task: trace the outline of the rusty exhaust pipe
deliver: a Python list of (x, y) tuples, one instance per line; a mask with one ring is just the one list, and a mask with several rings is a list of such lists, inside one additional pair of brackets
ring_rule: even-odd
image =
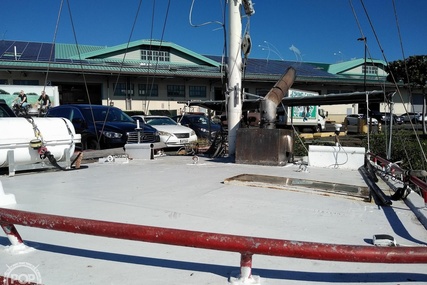
[(260, 107), (261, 111), (261, 115), (260, 128), (275, 129), (276, 124), (276, 120), (277, 108), (288, 91), (294, 82), (296, 77), (296, 71), (293, 67), (289, 67), (278, 82), (276, 83), (261, 102)]

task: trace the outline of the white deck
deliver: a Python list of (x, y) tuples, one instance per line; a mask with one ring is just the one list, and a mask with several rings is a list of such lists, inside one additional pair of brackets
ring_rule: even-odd
[[(171, 228), (281, 239), (356, 245), (370, 245), (374, 234), (388, 234), (394, 236), (399, 245), (425, 246), (427, 242), (427, 231), (403, 201), (395, 201), (391, 207), (379, 207), (372, 202), (365, 202), (360, 199), (303, 191), (223, 184), (224, 179), (241, 174), (258, 174), (299, 178), (366, 186), (358, 171), (309, 167), (307, 172), (297, 172), (299, 166), (293, 165), (279, 167), (235, 164), (201, 157), (198, 163), (194, 164), (191, 156), (164, 156), (149, 160), (132, 160), (125, 164), (117, 163), (89, 163), (79, 170), (67, 171), (18, 172), (14, 177), (0, 176), (5, 193), (15, 195), (17, 204), (9, 208), (59, 215)], [(27, 245), (36, 249), (32, 252), (20, 254), (13, 253), (8, 239), (0, 232), (0, 275), (4, 275), (9, 267), (19, 262), (25, 262), (37, 267), (44, 284), (228, 284), (228, 278), (237, 274), (240, 264), (240, 254), (236, 253), (113, 239), (17, 226), (19, 232)], [(387, 264), (336, 262), (253, 255), (253, 274), (261, 276), (261, 284), (356, 284), (360, 283), (379, 284), (427, 284), (426, 264)]]

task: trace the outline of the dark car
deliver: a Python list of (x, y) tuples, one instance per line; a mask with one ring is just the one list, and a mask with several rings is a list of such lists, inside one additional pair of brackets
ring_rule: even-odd
[(186, 114), (184, 115), (172, 117), (172, 119), (184, 126), (187, 126), (195, 131), (198, 138), (214, 139), (217, 133), (221, 130), (221, 126), (217, 123), (214, 122), (204, 115), (196, 114)]
[[(375, 118), (382, 124), (389, 124), (390, 120), (390, 114), (389, 112), (385, 112), (374, 111), (370, 112), (373, 118)], [(404, 119), (402, 116), (398, 116), (395, 114), (393, 114), (393, 124), (400, 124), (404, 123)]]
[(0, 118), (3, 117), (16, 117), (16, 116), (12, 109), (6, 104), (5, 100), (1, 99), (0, 100)]
[[(398, 116), (395, 114), (393, 114), (393, 124), (399, 124), (399, 125), (404, 123), (404, 118), (402, 116)], [(390, 120), (390, 113), (384, 113), (384, 114), (381, 119), (381, 122), (389, 124)]]
[[(82, 138), (82, 149), (100, 149), (122, 147), (127, 143), (134, 143), (138, 142), (137, 124), (130, 116), (126, 114), (119, 108), (101, 105), (79, 104), (72, 104), (68, 105), (62, 105), (49, 109), (46, 115), (48, 117), (61, 117), (69, 119), (73, 124), (77, 133), (81, 134)], [(160, 138), (157, 130), (148, 125), (142, 125), (143, 130), (140, 137), (139, 142), (146, 143), (152, 143), (159, 142)]]

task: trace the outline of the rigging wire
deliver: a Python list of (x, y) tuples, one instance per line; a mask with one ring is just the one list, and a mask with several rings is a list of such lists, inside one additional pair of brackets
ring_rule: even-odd
[(87, 83), (85, 75), (82, 61), (81, 56), (80, 48), (78, 42), (74, 24), (73, 18), (70, 5), (69, 0), (67, 0), (67, 3), (70, 20), (71, 25), (74, 39), (75, 40), (76, 48), (76, 49), (80, 63), (79, 65), (82, 72), (82, 74), (86, 90), (86, 96), (87, 94), (89, 104), (91, 104), (89, 93), (87, 86)]
[[(372, 30), (375, 36), (375, 38), (379, 46), (384, 59), (385, 60), (387, 65), (389, 64), (384, 53), (384, 51), (381, 46), (380, 42), (374, 28), (372, 24), (372, 22), (368, 14), (365, 6), (363, 0), (360, 0), (365, 12)], [(420, 149), (423, 155), (424, 160), (423, 162), (427, 161), (426, 155), (422, 146), (422, 144), (418, 135), (412, 122), (411, 121), (411, 125), (414, 132)], [(402, 95), (395, 79), (392, 72), (391, 71), (391, 75), (394, 83), (399, 92), (398, 93), (403, 103), (403, 97)], [(403, 106), (406, 113), (407, 111), (406, 107), (404, 104)], [(402, 45), (402, 41), (400, 36), (399, 39), (400, 37), (401, 47)], [(405, 70), (407, 73), (407, 68), (405, 65)], [(398, 22), (395, 23), (398, 25)], [(408, 80), (408, 84), (409, 86), (409, 82)], [(409, 156), (407, 159), (409, 160)]]
[[(398, 19), (396, 7), (395, 2), (396, 1), (392, 0), (393, 7), (394, 11), (395, 20), (398, 33), (399, 41), (401, 49), (403, 59), (404, 59), (406, 58), (403, 46), (403, 43), (401, 34), (400, 27)], [(409, 75), (407, 71), (407, 63), (405, 59), (404, 61), (404, 67), (407, 78), (407, 82), (409, 82)], [(410, 97), (412, 96), (412, 92), (411, 87), (409, 84), (408, 87)], [(408, 103), (409, 105), (409, 102)]]
[(222, 26), (223, 28), (224, 24), (223, 22), (215, 21), (209, 21), (199, 24), (193, 24), (192, 20), (193, 10), (195, 2), (195, 0), (192, 0), (191, 7), (190, 5), (189, 18), (189, 24), (193, 27), (200, 27), (211, 24), (218, 24)]
[[(362, 28), (359, 21), (353, 5), (352, 0), (349, 0), (349, 3), (352, 9), (353, 14), (355, 18), (356, 22), (360, 32), (361, 36), (364, 40), (365, 49), (369, 52), (369, 49), (367, 44), (366, 37), (363, 32)], [(367, 114), (366, 118), (368, 118), (370, 117), (368, 112), (369, 104), (368, 97), (365, 89), (366, 96), (366, 100)], [(367, 136), (367, 143), (368, 151), (370, 151), (370, 135), (368, 131)], [(364, 72), (366, 73), (366, 69)], [(369, 122), (368, 125), (369, 127)]]
[[(149, 40), (149, 49), (147, 49), (151, 52), (152, 47), (154, 24), (156, 1), (154, 0), (153, 3), (151, 19), (150, 39)], [(151, 96), (154, 87), (154, 83), (156, 72), (154, 72), (152, 83), (150, 87), (150, 93), (145, 95), (145, 107), (144, 111), (147, 115), (148, 114), (149, 108), (149, 104), (150, 100), (148, 100), (148, 96)], [(153, 58), (152, 54), (148, 54), (147, 75), (146, 82), (146, 86), (148, 86), (149, 82), (149, 76), (150, 72), (151, 60)], [(155, 69), (156, 71), (157, 66), (156, 64)], [(159, 47), (160, 49), (161, 44), (161, 42)]]
[[(154, 84), (157, 72), (157, 70), (159, 66), (159, 56), (157, 56), (156, 59), (155, 67), (154, 72), (150, 86), (150, 92), (146, 93), (145, 100), (145, 110), (148, 114), (150, 100), (147, 99), (148, 96), (151, 96), (154, 89)], [(162, 45), (166, 28), (167, 21), (169, 17), (170, 5), (170, 0), (168, 2), (168, 3), (166, 11), (165, 19), (163, 24), (161, 37), (160, 39), (160, 43), (158, 47), (158, 51), (160, 52), (162, 48)], [(150, 49), (148, 50), (151, 50), (152, 42), (154, 27), (155, 1), (154, 1), (152, 13), (151, 33), (150, 38)], [(148, 87), (150, 66), (151, 66), (150, 61), (152, 57), (149, 57), (148, 72), (147, 77), (147, 81), (146, 87), (147, 85)]]
[[(81, 57), (81, 53), (77, 39), (74, 23), (73, 19), (70, 5), (69, 0), (67, 0), (68, 9), (69, 13), (72, 30), (76, 45), (77, 54), (80, 62), (80, 66), (81, 70), (87, 97), (89, 105), (92, 106), (86, 78)], [(116, 83), (113, 89), (113, 94), (114, 94), (120, 77), (129, 47), (131, 38), (133, 33), (141, 6), (142, 0), (140, 0), (139, 3), (135, 18), (127, 44), (120, 67), (117, 77)], [(109, 107), (106, 116), (105, 114), (105, 119), (101, 129), (100, 133), (96, 132), (97, 141), (97, 145), (99, 146), (101, 135), (104, 129), (108, 117)], [(91, 106), (91, 115), (95, 130), (96, 129), (96, 125), (93, 111)]]
[[(140, 0), (136, 11), (135, 16), (131, 29), (125, 50), (120, 66), (116, 81), (113, 90), (113, 94), (115, 94), (116, 89), (119, 82), (119, 81), (127, 54), (130, 45), (131, 39), (133, 35), (140, 10), (142, 2), (142, 0)], [(128, 94), (126, 94), (126, 99), (129, 99), (127, 98)]]
[(60, 6), (57, 18), (54, 35), (53, 39), (50, 53), (49, 58), (44, 84), (43, 91), (45, 91), (47, 84), (49, 73), (51, 63), (54, 50), (55, 46), (58, 29), (59, 28), (60, 16), (62, 12), (62, 9), (64, 0), (61, 0)]
[[(226, 5), (227, 5), (226, 1), (219, 0), (220, 5), (222, 8), (222, 21), (209, 21), (198, 24), (194, 24), (192, 20), (194, 5), (195, 7), (195, 0), (192, 1), (189, 12), (189, 22), (190, 26), (197, 28), (211, 24), (216, 24), (220, 25), (223, 31), (223, 42), (224, 42), (220, 68), (221, 68), (221, 73), (224, 76), (221, 76), (221, 80), (222, 92), (223, 94), (227, 93), (226, 80), (228, 72), (226, 65), (225, 61), (228, 57), (227, 50), (227, 39), (225, 23), (226, 15), (225, 16), (226, 10)], [(225, 100), (225, 108), (227, 111), (227, 100)], [(220, 113), (224, 112), (223, 108)]]
[[(79, 45), (77, 39), (74, 23), (70, 6), (69, 0), (67, 0), (67, 4), (70, 20), (71, 25), (74, 39), (76, 44), (76, 49), (80, 63), (79, 65), (81, 70), (84, 83), (89, 104), (91, 105), (91, 101), (90, 99), (89, 92), (83, 66), (83, 64), (81, 59), (81, 55)], [(92, 110), (91, 108), (91, 113), (93, 124), (95, 129), (97, 129), (96, 127), (94, 115)], [(96, 132), (97, 142), (99, 145), (100, 135), (98, 132)]]
[[(395, 2), (396, 1), (392, 0), (396, 24), (398, 32), (399, 40), (401, 48), (402, 54), (405, 73), (407, 80), (408, 84), (406, 85), (408, 86), (409, 98), (412, 98), (412, 90), (409, 77), (408, 68), (406, 58), (404, 51), (402, 38), (397, 13)], [(416, 135), (417, 141), (420, 147), (421, 152), (423, 153), (424, 159), (422, 162), (423, 168), (425, 168), (426, 154), (424, 153), (424, 149), (423, 149), (418, 135), (415, 129), (415, 127), (411, 119), (410, 122), (412, 129)], [(406, 113), (408, 111), (407, 107), (403, 104)], [(408, 101), (408, 106), (410, 105), (409, 104), (411, 100)], [(394, 76), (393, 79), (394, 81)], [(406, 149), (405, 152), (406, 154)], [(409, 162), (409, 157), (408, 160)]]
[[(363, 1), (364, 0), (360, 0), (362, 6), (369, 22), (371, 28), (373, 32), (377, 43), (379, 47), (384, 60), (388, 66), (388, 64), (389, 64), (386, 57), (376, 32)], [(418, 135), (412, 122), (410, 122), (413, 130), (415, 134), (416, 138), (417, 141), (424, 158), (424, 161), (426, 161), (426, 156), (422, 147), (422, 145)], [(393, 82), (395, 86), (402, 102), (404, 102), (402, 94), (394, 76), (391, 72), (390, 74), (392, 78)], [(360, 24), (357, 19), (357, 17), (354, 11), (354, 8), (351, 2), (351, 0), (349, 0), (356, 18), (361, 34), (363, 35), (362, 28), (361, 30)], [(407, 109), (405, 105), (403, 105), (405, 112), (407, 112)], [(407, 158), (408, 162), (410, 159), (408, 156)], [(401, 38), (400, 36), (400, 40), (402, 44)], [(398, 26), (398, 22), (396, 21), (396, 22)], [(369, 49), (367, 47), (368, 51), (369, 53)], [(395, 14), (397, 15), (396, 11)]]

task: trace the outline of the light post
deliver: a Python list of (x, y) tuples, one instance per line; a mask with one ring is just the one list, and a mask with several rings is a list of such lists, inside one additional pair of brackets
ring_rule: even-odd
[(366, 115), (369, 120), (367, 123), (368, 125), (368, 130), (372, 123), (372, 115), (369, 114), (369, 109), (370, 111), (369, 105), (368, 96), (366, 92), (367, 88), (366, 87), (366, 81), (367, 67), (366, 63), (367, 63), (366, 59), (367, 49), (367, 39), (366, 37), (362, 37), (357, 39), (359, 41), (363, 41), (364, 43), (364, 65), (363, 69), (364, 77), (364, 90), (366, 98)]
[(364, 43), (364, 71), (363, 69), (364, 75), (364, 90), (366, 93), (366, 76), (367, 68), (366, 63), (367, 63), (366, 59), (367, 53), (367, 39), (366, 37), (362, 37), (357, 39), (359, 41), (363, 41)]

